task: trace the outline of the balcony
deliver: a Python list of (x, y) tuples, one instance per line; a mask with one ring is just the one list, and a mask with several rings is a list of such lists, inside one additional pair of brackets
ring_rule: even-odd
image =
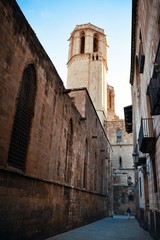
[(156, 141), (156, 138), (154, 134), (153, 127), (153, 119), (151, 118), (142, 118), (141, 120), (141, 124), (139, 133), (139, 137), (138, 141), (139, 145), (139, 150), (143, 153), (149, 153), (154, 149)]
[(149, 96), (151, 109), (151, 115), (160, 115), (160, 79), (158, 75), (154, 78), (151, 78), (148, 88), (147, 92)]

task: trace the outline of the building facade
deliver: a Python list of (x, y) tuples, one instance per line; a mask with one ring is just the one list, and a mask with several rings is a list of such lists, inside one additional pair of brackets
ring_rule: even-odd
[[(132, 209), (133, 213), (135, 212), (134, 197), (134, 172), (132, 154), (133, 143), (132, 134), (128, 134), (125, 130), (125, 122), (118, 117), (115, 112), (115, 97), (114, 88), (107, 84), (107, 42), (104, 30), (89, 23), (87, 24), (77, 25), (71, 34), (69, 39), (68, 70), (67, 88), (71, 90), (77, 88), (87, 87), (87, 88), (103, 127), (109, 139), (111, 147), (110, 156), (112, 167), (111, 173), (112, 177), (109, 183), (108, 187), (110, 187), (110, 196), (108, 200), (110, 212), (109, 215), (112, 215), (114, 211), (117, 214), (125, 214), (129, 205)], [(121, 139), (117, 140), (116, 134), (121, 134)], [(81, 106), (81, 102), (80, 100), (76, 102)], [(121, 166), (119, 166), (119, 159), (121, 159)]]
[(122, 215), (126, 213), (127, 208), (130, 207), (133, 215), (135, 212), (135, 198), (134, 194), (135, 190), (135, 181), (133, 161), (132, 155), (133, 143), (133, 137), (132, 133), (127, 133), (125, 127), (125, 121), (117, 116), (115, 112), (115, 97), (114, 88), (108, 85), (107, 88), (107, 104), (108, 108), (107, 115), (107, 120), (105, 123), (105, 129), (112, 148), (111, 154), (112, 172), (113, 180), (112, 184), (113, 198), (112, 196), (113, 202), (113, 214), (118, 214)]
[(142, 226), (151, 232), (151, 233), (156, 239), (160, 239), (160, 0), (149, 0), (143, 1), (133, 0), (132, 5), (132, 32), (131, 55), (131, 71), (130, 80), (132, 96), (132, 121), (131, 120), (131, 111), (126, 110), (126, 124), (128, 131), (132, 131), (129, 126), (132, 123), (133, 135), (133, 142), (134, 146), (133, 151), (133, 155), (135, 167), (136, 185), (136, 198), (137, 218)]
[(88, 24), (77, 25), (70, 35), (69, 41), (69, 45), (68, 64), (67, 62), (68, 69), (67, 84), (67, 88), (76, 88), (85, 87), (87, 88), (93, 103), (103, 126), (105, 121), (107, 117), (107, 80), (106, 76), (107, 72), (107, 42), (106, 37), (104, 33), (104, 30), (92, 24), (88, 23)]
[(43, 239), (107, 216), (109, 209), (110, 174), (109, 147), (108, 139), (86, 88), (66, 90), (54, 66), (18, 6), (14, 0), (0, 0), (0, 7), (0, 76), (1, 93), (0, 110), (0, 222), (0, 239)]

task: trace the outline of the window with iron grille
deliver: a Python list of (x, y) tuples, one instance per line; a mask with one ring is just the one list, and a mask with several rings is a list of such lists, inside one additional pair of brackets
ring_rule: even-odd
[(122, 141), (122, 130), (118, 129), (116, 132), (116, 139), (117, 143), (123, 142)]
[(33, 116), (34, 112), (35, 99), (36, 89), (36, 74), (35, 69), (33, 64), (29, 64), (25, 69), (23, 73), (22, 81), (21, 86), (19, 93), (19, 97), (14, 120), (11, 137), (9, 150), (8, 157), (8, 164), (13, 166), (14, 167), (24, 170), (29, 140), (32, 121)]
[(83, 174), (83, 188), (87, 188), (87, 172), (88, 158), (88, 142), (86, 138), (85, 151), (84, 165)]

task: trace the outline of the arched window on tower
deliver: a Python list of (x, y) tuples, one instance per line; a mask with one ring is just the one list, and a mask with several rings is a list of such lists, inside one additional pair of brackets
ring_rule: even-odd
[(109, 95), (109, 107), (111, 110), (112, 106), (112, 92), (110, 90)]
[(25, 166), (26, 159), (28, 146), (29, 142), (30, 132), (32, 123), (32, 119), (34, 115), (35, 96), (36, 94), (36, 72), (33, 64), (29, 64), (25, 69), (23, 73), (22, 81), (20, 90), (19, 95), (18, 102), (16, 110), (15, 115), (12, 132), (8, 156), (8, 164), (13, 166), (14, 167), (24, 170)]
[(81, 33), (81, 37), (80, 42), (81, 40), (80, 45), (80, 53), (84, 53), (85, 51), (85, 33), (83, 32)]
[(93, 52), (98, 52), (98, 38), (97, 34), (94, 34), (93, 39)]
[(116, 132), (116, 139), (117, 143), (123, 142), (122, 141), (122, 130), (120, 129), (119, 128)]
[(73, 52), (74, 42), (74, 36), (72, 36), (71, 43), (71, 58), (73, 56)]

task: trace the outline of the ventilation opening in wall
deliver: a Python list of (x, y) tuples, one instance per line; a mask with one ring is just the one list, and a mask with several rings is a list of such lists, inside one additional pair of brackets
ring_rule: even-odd
[(28, 146), (30, 134), (31, 125), (34, 112), (34, 107), (36, 88), (36, 73), (33, 64), (30, 64), (25, 68), (22, 79), (21, 88), (19, 93), (19, 97), (15, 115), (12, 132), (10, 143), (10, 146), (8, 156), (8, 164), (12, 166), (23, 170), (25, 166), (25, 162), (27, 153)]

